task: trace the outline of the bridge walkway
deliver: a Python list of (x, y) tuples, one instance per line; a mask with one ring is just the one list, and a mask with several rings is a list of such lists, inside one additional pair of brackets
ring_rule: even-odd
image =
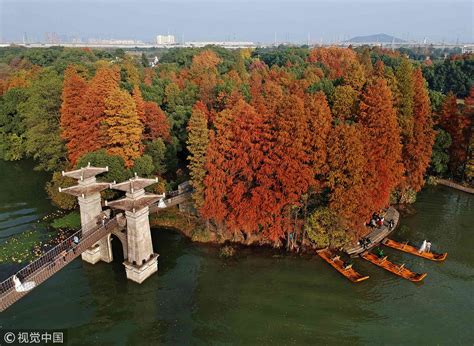
[[(39, 258), (32, 262), (4, 281), (0, 283), (0, 312), (6, 309), (31, 291), (19, 292), (15, 287), (13, 279), (15, 275), (23, 282), (34, 282), (35, 288), (74, 260), (100, 240), (109, 234), (124, 226), (126, 222), (125, 217), (120, 213), (103, 225), (93, 225), (93, 227), (83, 234), (82, 229), (77, 231), (69, 237), (48, 251)], [(160, 209), (169, 207), (183, 203), (187, 201), (191, 198), (192, 191), (188, 188), (183, 191), (174, 191), (168, 192), (163, 200), (150, 206), (150, 213), (158, 212)], [(78, 237), (80, 241), (76, 246), (73, 241), (74, 237)]]
[[(0, 311), (3, 311), (27, 294), (32, 291), (20, 292), (16, 290), (13, 278), (15, 276), (23, 282), (34, 282), (36, 287), (45, 281), (67, 265), (108, 234), (120, 227), (118, 220), (124, 216), (120, 214), (103, 225), (98, 225), (91, 229), (84, 235), (81, 229), (48, 251), (39, 258), (23, 268), (0, 284)], [(78, 237), (80, 241), (76, 246), (73, 241), (74, 237)]]

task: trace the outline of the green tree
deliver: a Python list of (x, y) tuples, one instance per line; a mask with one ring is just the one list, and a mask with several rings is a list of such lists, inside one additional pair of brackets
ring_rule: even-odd
[(77, 205), (77, 197), (61, 192), (59, 192), (59, 188), (64, 188), (72, 186), (76, 184), (76, 181), (73, 179), (68, 177), (64, 177), (61, 172), (54, 172), (51, 180), (47, 183), (45, 188), (47, 193), (53, 204), (62, 209), (69, 210), (74, 209)]
[(100, 149), (100, 150), (88, 153), (81, 157), (76, 164), (76, 168), (86, 167), (90, 161), (92, 166), (101, 167), (108, 167), (109, 171), (99, 176), (102, 181), (113, 182), (111, 181), (121, 182), (130, 178), (132, 175), (130, 171), (125, 168), (125, 163), (124, 159), (119, 156), (115, 155), (109, 155), (105, 149)]
[(144, 154), (145, 155), (139, 157), (134, 161), (134, 165), (132, 169), (135, 174), (136, 172), (138, 176), (145, 177), (150, 177), (154, 171), (155, 169), (152, 158), (150, 155)]
[(21, 115), (18, 110), (20, 105), (27, 100), (27, 93), (25, 89), (19, 88), (12, 88), (0, 97), (0, 158), (5, 160), (12, 161), (21, 159), (25, 155), (24, 145), (25, 139), (24, 132), (26, 131)]
[(429, 90), (429, 95), (433, 114), (438, 114), (441, 112), (443, 103), (446, 96), (442, 93), (437, 91), (431, 90)]
[(331, 248), (340, 249), (349, 242), (351, 238), (347, 232), (347, 226), (342, 218), (334, 211), (326, 207), (322, 207), (317, 209), (308, 217), (304, 228), (310, 239), (315, 243), (318, 248), (331, 247)]
[(152, 162), (154, 167), (154, 171), (158, 174), (162, 174), (166, 172), (165, 156), (166, 154), (166, 146), (161, 138), (158, 138), (150, 142), (147, 142), (145, 150), (145, 154), (146, 154), (152, 158)]
[(149, 65), (148, 59), (145, 53), (143, 52), (142, 51), (141, 59), (141, 63), (143, 67), (148, 67)]
[(32, 156), (38, 163), (35, 169), (49, 171), (60, 168), (65, 164), (66, 148), (60, 136), (60, 128), (59, 124), (62, 86), (62, 80), (58, 73), (50, 69), (44, 69), (28, 90), (28, 100), (20, 105), (20, 111), (24, 119), (26, 130), (25, 135), (26, 139), (25, 143), (25, 147), (27, 154)]
[(438, 129), (435, 141), (433, 148), (430, 166), (430, 171), (436, 175), (443, 176), (447, 172), (448, 168), (448, 164), (450, 160), (449, 152), (449, 148), (452, 142), (450, 134), (442, 129)]

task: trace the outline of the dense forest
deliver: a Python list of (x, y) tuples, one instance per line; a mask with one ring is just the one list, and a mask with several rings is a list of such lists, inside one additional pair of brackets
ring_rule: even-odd
[(190, 178), (194, 189), (194, 203), (207, 228), (228, 239), (249, 239), (279, 247), (285, 240), (310, 241), (319, 246), (339, 247), (368, 231), (365, 224), (373, 213), (393, 203), (411, 203), (429, 175), (447, 177), (468, 184), (474, 183), (474, 141), (472, 129), (474, 106), (474, 56), (460, 55), (416, 58), (413, 52), (387, 50), (379, 48), (324, 48), (288, 47), (230, 50), (214, 47), (199, 49), (173, 49), (165, 51), (155, 67), (149, 67), (147, 55), (115, 51), (65, 48), (33, 49), (12, 47), (0, 49), (0, 159), (15, 160), (30, 157), (37, 161), (37, 169), (54, 172), (46, 188), (54, 203), (67, 210), (75, 207), (75, 199), (57, 192), (57, 187), (72, 184), (58, 172), (64, 169), (92, 164), (109, 166), (111, 171), (103, 177), (107, 181), (128, 179), (135, 172), (142, 176), (161, 176), (156, 192), (171, 188)]

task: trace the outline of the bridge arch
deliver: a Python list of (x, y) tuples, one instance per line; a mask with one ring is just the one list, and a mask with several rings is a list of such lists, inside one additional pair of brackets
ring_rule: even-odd
[(119, 240), (121, 244), (122, 248), (123, 256), (124, 260), (127, 260), (128, 256), (128, 250), (127, 235), (126, 230), (119, 230), (108, 234), (108, 235), (106, 240), (109, 253), (109, 257), (112, 262), (114, 257), (113, 254), (112, 239), (115, 238)]

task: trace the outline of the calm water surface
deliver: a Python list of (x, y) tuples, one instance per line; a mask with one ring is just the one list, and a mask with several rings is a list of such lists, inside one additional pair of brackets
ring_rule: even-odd
[[(319, 258), (306, 259), (290, 256), (281, 256), (269, 250), (241, 250), (235, 259), (228, 261), (220, 259), (215, 248), (193, 244), (175, 232), (167, 230), (153, 230), (154, 251), (160, 253), (159, 272), (141, 285), (126, 280), (119, 241), (114, 241), (115, 261), (111, 264), (100, 263), (92, 266), (77, 260), (8, 310), (0, 315), (0, 328), (63, 328), (68, 330), (69, 343), (73, 345), (186, 344), (402, 344), (473, 344), (474, 299), (473, 294), (474, 272), (474, 197), (443, 187), (429, 187), (420, 194), (416, 205), (417, 214), (402, 219), (404, 227), (394, 234), (395, 239), (418, 241), (429, 239), (437, 250), (450, 252), (445, 263), (436, 263), (388, 249), (384, 250), (393, 260), (419, 272), (428, 272), (424, 283), (416, 284), (403, 280), (358, 258), (353, 266), (361, 272), (370, 275), (370, 279), (357, 285), (352, 284)], [(53, 209), (46, 197), (43, 188), (48, 176), (32, 171), (31, 163), (5, 163), (0, 160), (0, 241), (38, 225), (37, 220)], [(3, 274), (9, 269), (4, 265)]]

